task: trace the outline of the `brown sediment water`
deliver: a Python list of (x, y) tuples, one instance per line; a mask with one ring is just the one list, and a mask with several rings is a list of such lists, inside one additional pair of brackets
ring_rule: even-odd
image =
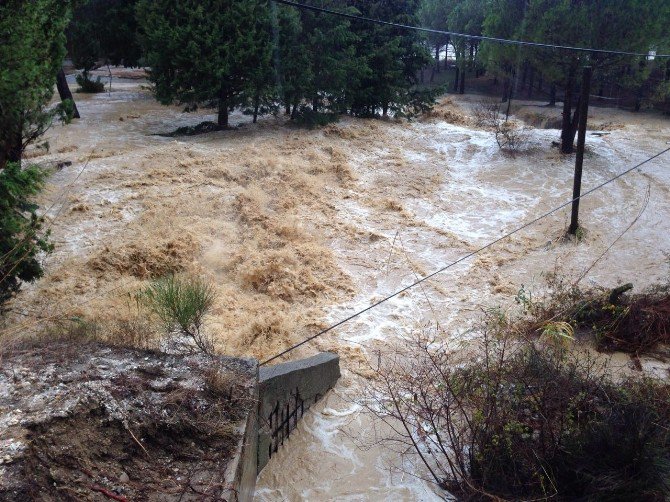
[[(265, 358), (368, 305), (571, 198), (574, 157), (561, 155), (549, 145), (560, 136), (555, 129), (532, 129), (527, 151), (514, 157), (501, 154), (490, 132), (476, 128), (470, 116), (472, 97), (444, 100), (430, 118), (410, 123), (348, 119), (319, 130), (293, 129), (281, 118), (263, 117), (257, 125), (236, 111), (230, 121), (241, 128), (192, 137), (170, 138), (155, 135), (215, 118), (208, 110), (185, 115), (180, 108), (158, 106), (141, 80), (114, 79), (111, 94), (75, 95), (83, 119), (49, 130), (50, 153), (31, 152), (33, 162), (74, 162), (53, 175), (41, 202), (49, 211), (56, 251), (45, 260), (46, 277), (23, 290), (11, 306), (22, 313), (14, 321), (29, 331), (45, 314), (90, 318), (127, 315), (130, 295), (153, 277), (172, 271), (195, 272), (215, 282), (218, 300), (207, 325), (222, 352)], [(484, 306), (509, 305), (520, 287), (540, 292), (544, 284), (541, 274), (559, 267), (567, 277), (578, 277), (635, 218), (650, 186), (650, 205), (637, 223), (584, 279), (586, 284), (610, 286), (632, 281), (638, 290), (667, 278), (666, 255), (670, 222), (670, 157), (660, 159), (581, 201), (581, 221), (587, 233), (579, 243), (562, 240), (569, 219), (569, 207), (297, 350), (296, 357), (327, 349), (340, 353), (344, 375), (333, 394), (313, 409), (259, 478), (257, 500), (439, 500), (440, 494), (426, 481), (422, 468), (379, 445), (364, 450), (357, 447), (357, 437), (372, 427), (356, 401), (363, 380), (370, 375), (368, 358), (427, 323), (437, 323), (455, 340), (464, 339)], [(670, 134), (670, 122), (657, 115), (593, 108), (591, 121), (609, 134), (588, 136), (583, 185), (586, 190), (665, 148)], [(519, 117), (541, 124), (536, 114), (554, 113), (528, 102), (516, 110)]]

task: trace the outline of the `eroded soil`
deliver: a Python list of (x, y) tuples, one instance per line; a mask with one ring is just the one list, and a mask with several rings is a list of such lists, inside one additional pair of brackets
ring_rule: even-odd
[[(57, 250), (45, 260), (45, 279), (25, 288), (14, 303), (15, 313), (8, 330), (15, 332), (37, 329), (50, 316), (88, 318), (132, 316), (132, 294), (150, 279), (168, 272), (195, 272), (212, 280), (218, 292), (217, 305), (207, 323), (221, 352), (265, 358), (455, 260), (571, 198), (574, 157), (561, 155), (551, 144), (560, 134), (550, 127), (560, 112), (526, 101), (513, 108), (516, 118), (532, 125), (526, 149), (514, 157), (500, 152), (490, 132), (477, 127), (472, 118), (475, 97), (445, 98), (430, 117), (410, 123), (343, 118), (339, 123), (319, 130), (293, 129), (281, 118), (266, 117), (255, 124), (238, 112), (231, 117), (237, 129), (178, 139), (155, 135), (214, 118), (205, 111), (192, 114), (156, 104), (140, 80), (115, 80), (111, 94), (78, 97), (82, 120), (50, 130), (51, 153), (32, 158), (47, 164), (71, 159), (73, 163), (54, 174), (44, 199)], [(556, 270), (575, 281), (598, 259), (637, 216), (649, 191), (649, 204), (634, 226), (594, 265), (581, 281), (608, 287), (632, 281), (637, 290), (666, 279), (670, 200), (670, 157), (662, 157), (581, 201), (581, 221), (586, 233), (580, 242), (564, 240), (570, 208), (560, 211), (296, 351), (295, 358), (321, 350), (337, 351), (342, 357), (343, 379), (326, 401), (312, 409), (289, 443), (259, 477), (258, 500), (390, 499), (429, 500), (437, 497), (428, 482), (390, 469), (400, 459), (378, 445), (365, 451), (355, 447), (357, 434), (369, 431), (369, 422), (355, 402), (361, 379), (370, 376), (370, 361), (399, 339), (436, 322), (453, 341), (464, 340), (485, 306), (511, 307), (520, 286), (539, 294), (544, 287), (543, 273)], [(585, 191), (667, 147), (670, 122), (663, 116), (592, 107), (583, 185)], [(643, 358), (642, 364), (649, 372), (665, 372), (662, 362)]]

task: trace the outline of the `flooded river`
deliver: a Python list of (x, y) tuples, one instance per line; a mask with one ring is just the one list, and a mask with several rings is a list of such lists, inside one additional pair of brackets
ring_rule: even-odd
[[(230, 119), (236, 129), (192, 137), (170, 138), (156, 135), (215, 118), (207, 110), (190, 114), (155, 103), (143, 80), (114, 78), (111, 93), (86, 96), (75, 93), (82, 119), (48, 131), (49, 153), (31, 152), (32, 160), (45, 164), (73, 162), (53, 175), (43, 200), (56, 249), (45, 261), (46, 277), (23, 290), (14, 303), (19, 329), (33, 330), (44, 316), (117, 317), (133, 314), (127, 298), (153, 276), (172, 270), (202, 274), (216, 284), (217, 302), (208, 326), (222, 352), (265, 358), (406, 286), (571, 198), (574, 157), (563, 157), (550, 144), (560, 136), (557, 130), (531, 129), (528, 150), (513, 157), (500, 152), (491, 133), (468, 124), (469, 98), (442, 102), (433, 117), (409, 123), (346, 119), (318, 131), (290, 128), (282, 118), (264, 117), (256, 124), (238, 111)], [(379, 445), (358, 448), (372, 436), (372, 424), (356, 402), (362, 383), (370, 375), (369, 358), (423, 326), (436, 323), (456, 341), (478, 320), (482, 306), (510, 305), (520, 287), (540, 292), (543, 287), (542, 273), (555, 270), (575, 279), (601, 255), (638, 214), (649, 190), (649, 205), (636, 224), (586, 276), (584, 283), (611, 286), (632, 281), (638, 290), (668, 277), (667, 253), (670, 242), (670, 159), (667, 155), (581, 201), (581, 221), (587, 233), (580, 243), (562, 240), (569, 218), (569, 207), (297, 350), (295, 358), (326, 349), (340, 353), (343, 376), (331, 395), (311, 409), (287, 444), (259, 476), (257, 501), (301, 500), (440, 500), (442, 496), (424, 477), (420, 467)], [(590, 124), (606, 134), (588, 135), (583, 184), (585, 191), (667, 147), (670, 136), (670, 121), (657, 115), (593, 108)], [(517, 116), (552, 112), (527, 102)]]

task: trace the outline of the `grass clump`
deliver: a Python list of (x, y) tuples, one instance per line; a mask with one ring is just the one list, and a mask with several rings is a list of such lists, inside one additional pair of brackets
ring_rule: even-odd
[(170, 275), (153, 281), (150, 285), (140, 292), (139, 297), (143, 304), (160, 319), (165, 331), (169, 335), (178, 335), (175, 341), (181, 350), (193, 347), (210, 355), (213, 351), (213, 340), (204, 333), (204, 319), (211, 309), (215, 300), (214, 288), (211, 284), (197, 277), (186, 278), (174, 275)]

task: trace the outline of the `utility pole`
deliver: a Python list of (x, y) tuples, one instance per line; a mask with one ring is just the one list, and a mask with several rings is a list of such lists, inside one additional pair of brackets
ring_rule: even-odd
[(581, 184), (587, 122), (592, 70), (591, 66), (583, 68), (583, 75), (581, 89), (581, 96), (579, 102), (579, 112), (578, 139), (576, 155), (571, 219), (569, 230), (569, 234), (575, 235), (579, 226), (578, 220), (579, 212), (579, 206), (581, 191)]

